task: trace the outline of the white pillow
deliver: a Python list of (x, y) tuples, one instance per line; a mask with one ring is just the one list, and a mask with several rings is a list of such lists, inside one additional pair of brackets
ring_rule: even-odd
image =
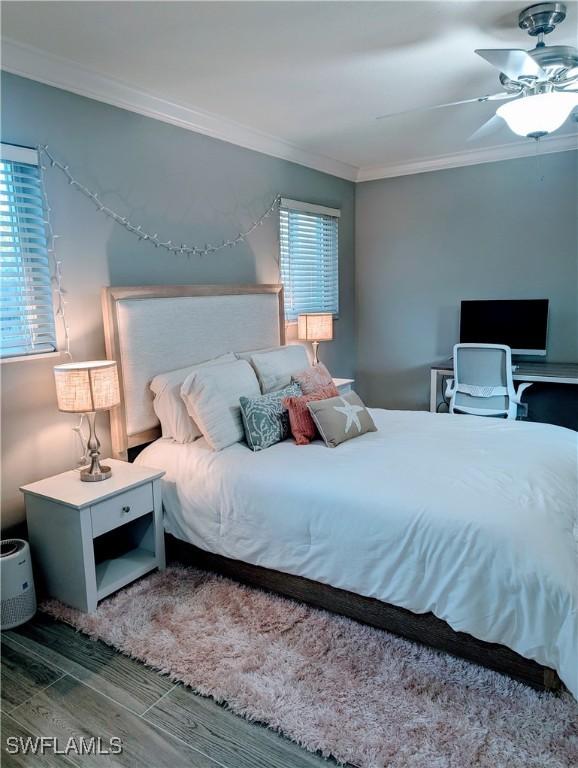
[(188, 413), (198, 426), (211, 448), (218, 451), (243, 439), (244, 434), (239, 401), (241, 397), (253, 397), (260, 394), (259, 382), (250, 364), (242, 359), (233, 362), (203, 367), (188, 375), (181, 388), (181, 395)]
[(228, 353), (212, 360), (157, 375), (151, 380), (150, 387), (154, 395), (153, 408), (161, 424), (162, 438), (171, 438), (179, 443), (192, 442), (201, 436), (201, 431), (188, 414), (180, 393), (181, 387), (185, 379), (194, 371), (202, 367), (216, 365), (236, 360), (234, 353)]
[(291, 377), (309, 367), (309, 360), (304, 346), (297, 344), (280, 347), (272, 351), (253, 354), (251, 358), (251, 362), (257, 373), (261, 385), (261, 389), (264, 394), (282, 389), (291, 383)]
[(257, 349), (235, 353), (237, 359), (245, 360), (250, 363), (253, 355), (260, 353), (264, 353), (278, 350), (282, 348), (279, 344), (278, 346)]

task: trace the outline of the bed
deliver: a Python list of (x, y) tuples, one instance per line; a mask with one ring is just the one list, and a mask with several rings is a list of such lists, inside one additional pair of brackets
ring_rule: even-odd
[[(146, 445), (135, 460), (167, 471), (163, 483), (166, 532), (177, 554), (242, 580), (345, 614), (505, 672), (536, 687), (555, 688), (561, 680), (578, 697), (578, 445), (576, 432), (546, 425), (421, 412), (372, 410), (378, 430), (331, 450), (320, 442), (301, 447), (287, 441), (256, 454), (240, 443), (219, 452), (210, 451), (203, 438), (184, 445), (160, 439), (147, 383), (154, 374), (223, 353), (283, 343), (282, 291), (279, 286), (186, 287), (106, 289), (103, 296), (108, 356), (119, 361), (123, 400), (112, 421), (115, 454), (126, 459), (130, 450)], [(190, 332), (169, 333), (175, 326)]]

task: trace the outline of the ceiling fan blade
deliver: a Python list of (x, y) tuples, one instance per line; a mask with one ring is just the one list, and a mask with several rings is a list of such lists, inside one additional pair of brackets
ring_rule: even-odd
[(467, 141), (470, 142), (477, 141), (491, 135), (501, 127), (504, 123), (501, 117), (495, 114), (470, 136)]
[(513, 92), (502, 92), (488, 96), (485, 100), (490, 101), (496, 101), (509, 99), (514, 98), (520, 96), (521, 90)]
[(545, 72), (532, 57), (527, 51), (520, 49), (476, 49), (476, 53), (513, 80), (518, 80), (526, 78), (547, 81), (548, 77)]
[(376, 120), (381, 120), (413, 113), (429, 111), (471, 103), (482, 103), (488, 101), (501, 100), (511, 98), (518, 95), (518, 93), (501, 92), (496, 94), (486, 95), (479, 97), (441, 104), (424, 107), (420, 107), (395, 113), (386, 114), (376, 117)]

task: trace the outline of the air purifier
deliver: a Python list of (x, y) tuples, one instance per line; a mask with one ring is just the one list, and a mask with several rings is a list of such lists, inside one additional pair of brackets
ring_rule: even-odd
[(33, 617), (36, 611), (36, 599), (29, 545), (26, 541), (18, 539), (8, 539), (0, 541), (0, 572), (1, 614), (0, 621), (2, 630), (8, 630), (26, 622)]

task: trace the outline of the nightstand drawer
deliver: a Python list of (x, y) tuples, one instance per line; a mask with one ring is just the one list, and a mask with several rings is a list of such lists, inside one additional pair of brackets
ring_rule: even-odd
[(96, 537), (154, 510), (152, 484), (148, 483), (119, 494), (111, 498), (91, 506), (91, 513), (93, 537)]

